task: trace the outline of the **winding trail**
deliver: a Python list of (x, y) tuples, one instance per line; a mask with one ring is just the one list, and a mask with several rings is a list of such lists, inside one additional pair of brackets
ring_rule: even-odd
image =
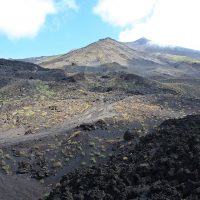
[(51, 137), (56, 135), (63, 134), (67, 131), (72, 129), (84, 123), (92, 123), (97, 121), (100, 119), (111, 118), (117, 114), (113, 111), (112, 104), (109, 104), (101, 103), (97, 105), (96, 105), (89, 109), (84, 112), (84, 113), (77, 115), (70, 120), (67, 121), (61, 124), (55, 126), (44, 131), (37, 133), (38, 134), (25, 135), (25, 131), (23, 128), (15, 129), (7, 130), (9, 131), (0, 132), (0, 146), (7, 146), (20, 143), (20, 142), (24, 142), (34, 140), (38, 140), (47, 137)]
[[(0, 147), (9, 147), (12, 145), (17, 145), (23, 142), (31, 142), (34, 140), (38, 140), (42, 139), (47, 140), (53, 136), (66, 133), (66, 131), (70, 130), (84, 123), (92, 123), (97, 121), (100, 119), (110, 118), (116, 115), (114, 112), (111, 104), (100, 103), (85, 111), (84, 113), (78, 114), (69, 120), (55, 126), (44, 131), (34, 134), (29, 135), (25, 135), (25, 129), (21, 128), (7, 131), (3, 132), (0, 132)], [(0, 182), (0, 200), (14, 200), (12, 199), (19, 200), (36, 200), (43, 196), (47, 192), (49, 191), (49, 188), (39, 182), (36, 181), (25, 176), (5, 176), (1, 175)]]

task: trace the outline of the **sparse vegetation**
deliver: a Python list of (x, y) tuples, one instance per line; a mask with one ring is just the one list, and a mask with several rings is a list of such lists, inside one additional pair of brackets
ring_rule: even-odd
[(200, 59), (196, 59), (188, 56), (174, 55), (167, 55), (167, 58), (174, 61), (178, 62), (182, 62), (191, 63), (189, 64), (194, 63), (199, 63), (200, 65)]
[(56, 93), (52, 91), (49, 87), (49, 86), (42, 83), (39, 83), (36, 88), (41, 96), (39, 97), (42, 99), (44, 99), (44, 97), (50, 98), (54, 96), (55, 94)]
[[(0, 153), (0, 172), (2, 176), (6, 174), (18, 177), (29, 177), (30, 187), (25, 185), (30, 191), (29, 196), (35, 192), (33, 178), (40, 187), (56, 187), (58, 191), (64, 182), (57, 183), (66, 172), (72, 172), (76, 169), (78, 174), (82, 168), (96, 174), (90, 173), (88, 182), (80, 182), (85, 175), (71, 181), (76, 184), (77, 191), (94, 178), (90, 189), (97, 180), (96, 176), (100, 173), (102, 178), (106, 175), (106, 184), (110, 184), (108, 192), (114, 187), (114, 194), (121, 194), (115, 186), (118, 178), (117, 173), (129, 173), (121, 188), (124, 188), (124, 184), (130, 184), (135, 181), (145, 180), (142, 176), (150, 165), (146, 161), (158, 152), (155, 150), (161, 146), (154, 146), (151, 151), (146, 154), (135, 153), (143, 140), (149, 140), (154, 134), (145, 137), (148, 133), (161, 130), (157, 126), (165, 119), (182, 117), (187, 114), (200, 113), (200, 92), (199, 88), (200, 80), (197, 74), (199, 61), (185, 56), (179, 56), (173, 55), (170, 59), (164, 55), (152, 55), (141, 52), (134, 51), (122, 44), (111, 39), (101, 40), (97, 50), (95, 43), (81, 50), (75, 50), (69, 53), (57, 56), (40, 58), (44, 65), (56, 69), (44, 69), (37, 65), (15, 61), (0, 60), (0, 142), (1, 146)], [(116, 152), (120, 155), (114, 163), (120, 162), (120, 167), (130, 164), (133, 168), (124, 171), (115, 167), (111, 171), (112, 162), (116, 157)], [(109, 173), (103, 170), (95, 171), (97, 165), (100, 170), (106, 161), (110, 162), (105, 168), (110, 170)], [(141, 183), (139, 195), (149, 189)], [(149, 146), (154, 145), (153, 141), (145, 143), (142, 153)], [(89, 199), (95, 199), (99, 191), (92, 192)], [(44, 199), (52, 198), (52, 194), (45, 193)], [(133, 174), (131, 170), (136, 166), (140, 167)], [(192, 68), (192, 73), (188, 73), (186, 67)], [(81, 195), (76, 199), (87, 199)], [(173, 174), (173, 168), (166, 171)], [(66, 182), (63, 191), (70, 182)], [(114, 178), (109, 177), (115, 172)], [(101, 192), (105, 186), (101, 185)], [(131, 148), (131, 153), (126, 151)], [(109, 195), (107, 199), (113, 199)], [(144, 157), (144, 162), (140, 162)], [(130, 176), (134, 179), (129, 180)], [(161, 137), (158, 143), (163, 139)], [(136, 175), (141, 172), (140, 176)], [(43, 190), (40, 194), (44, 194)]]

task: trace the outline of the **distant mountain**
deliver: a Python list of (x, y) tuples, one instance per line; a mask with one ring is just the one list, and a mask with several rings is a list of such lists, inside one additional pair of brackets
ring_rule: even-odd
[(125, 43), (119, 42), (110, 38), (105, 38), (91, 44), (85, 47), (79, 49), (73, 50), (65, 54), (46, 57), (42, 57), (25, 59), (27, 61), (32, 62), (46, 68), (59, 69), (64, 69), (68, 73), (72, 73), (87, 72), (91, 73), (113, 71), (125, 71), (131, 73), (140, 75), (146, 77), (176, 78), (191, 77), (199, 77), (200, 73), (200, 52), (193, 50), (180, 47), (164, 47), (160, 46), (145, 38), (140, 38), (140, 39), (130, 43)]
[[(126, 45), (110, 38), (105, 38), (107, 39), (102, 39), (85, 47), (71, 51), (69, 53), (61, 55), (49, 57), (42, 57), (42, 59), (35, 59), (36, 63), (44, 67), (49, 68), (60, 68), (68, 66), (100, 66), (102, 65), (115, 63), (122, 66), (129, 67), (133, 62), (135, 63), (143, 61), (151, 63), (155, 63), (159, 62), (156, 58), (150, 57), (144, 53), (139, 52), (134, 50), (130, 48)], [(30, 58), (29, 61), (31, 61)]]
[[(139, 45), (147, 45), (152, 42), (151, 41), (151, 40), (148, 39), (144, 37), (141, 38), (133, 42), (129, 43), (126, 44)], [(130, 46), (131, 48), (131, 45)]]
[(194, 58), (196, 58), (200, 59), (200, 51), (186, 48), (175, 46), (161, 46), (148, 39), (144, 37), (132, 42), (123, 43), (125, 44), (129, 47), (133, 49), (133, 50), (149, 52), (150, 53), (168, 54), (170, 54), (182, 56), (186, 56)]

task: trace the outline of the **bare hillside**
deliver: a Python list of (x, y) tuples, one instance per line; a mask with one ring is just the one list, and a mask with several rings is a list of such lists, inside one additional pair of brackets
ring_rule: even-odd
[(39, 64), (44, 67), (53, 68), (61, 68), (64, 66), (72, 66), (76, 65), (81, 66), (98, 66), (103, 65), (109, 63), (116, 63), (122, 66), (130, 66), (133, 61), (144, 60), (148, 62), (157, 62), (159, 61), (155, 58), (149, 58), (148, 55), (138, 52), (121, 43), (109, 38), (107, 38), (98, 41), (87, 46), (86, 47), (75, 50), (63, 55), (50, 57), (45, 59), (43, 59), (37, 64)]

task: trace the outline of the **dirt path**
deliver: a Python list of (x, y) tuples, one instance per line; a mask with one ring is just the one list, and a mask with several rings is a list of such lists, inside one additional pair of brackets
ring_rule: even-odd
[(41, 139), (50, 136), (52, 136), (64, 133), (68, 130), (72, 129), (84, 123), (91, 123), (96, 121), (100, 119), (110, 118), (114, 116), (115, 114), (112, 108), (112, 104), (105, 104), (101, 103), (101, 104), (95, 106), (89, 109), (83, 113), (79, 115), (76, 116), (69, 121), (67, 121), (62, 124), (57, 125), (52, 128), (51, 128), (39, 133), (30, 135), (25, 135), (25, 131), (23, 128), (17, 129), (13, 129), (8, 131), (2, 132), (0, 132), (0, 146), (7, 146), (15, 144), (22, 142)]
[[(50, 137), (61, 134), (65, 134), (67, 130), (72, 129), (84, 123), (90, 123), (100, 120), (98, 119), (103, 119), (113, 117), (115, 114), (110, 104), (105, 104), (101, 103), (89, 109), (81, 114), (77, 114), (77, 116), (71, 119), (71, 120), (47, 130), (36, 134), (28, 135), (24, 135), (26, 130), (22, 128), (18, 129), (11, 130), (4, 132), (0, 132), (0, 148), (16, 144), (23, 142), (30, 142), (34, 140), (42, 139)], [(27, 177), (15, 176), (5, 176), (1, 175), (0, 180), (0, 199), (3, 200), (14, 200), (12, 199), (19, 200), (36, 200), (43, 196), (48, 189), (43, 185), (36, 181), (32, 179), (27, 179)]]

